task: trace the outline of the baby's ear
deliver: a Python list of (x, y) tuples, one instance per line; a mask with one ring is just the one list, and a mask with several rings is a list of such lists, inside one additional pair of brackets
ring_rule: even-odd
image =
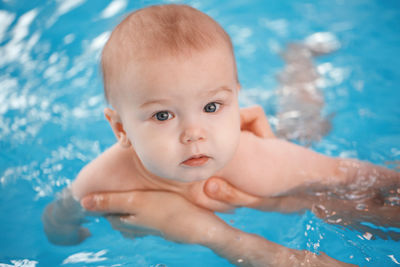
[(104, 111), (105, 116), (107, 119), (114, 133), (117, 138), (119, 144), (124, 147), (127, 148), (131, 146), (131, 143), (127, 136), (127, 135), (123, 127), (123, 125), (119, 115), (116, 111), (109, 108), (105, 108)]

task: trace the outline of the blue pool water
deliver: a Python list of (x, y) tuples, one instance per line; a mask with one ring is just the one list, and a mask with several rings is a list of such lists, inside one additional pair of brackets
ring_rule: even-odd
[[(125, 239), (102, 218), (91, 218), (87, 225), (94, 236), (77, 246), (61, 247), (50, 244), (43, 233), (40, 217), (43, 207), (53, 199), (54, 194), (71, 182), (82, 167), (114, 142), (114, 137), (101, 112), (104, 106), (98, 63), (99, 52), (110, 31), (121, 19), (123, 13), (151, 4), (171, 2), (180, 2), (192, 5), (214, 17), (231, 35), (235, 46), (240, 80), (243, 86), (241, 101), (243, 105), (256, 104), (263, 105), (272, 123), (276, 118), (276, 103), (274, 93), (278, 85), (274, 76), (284, 67), (278, 52), (289, 42), (301, 40), (314, 32), (332, 32), (342, 45), (338, 51), (318, 59), (317, 64), (324, 70), (326, 113), (334, 113), (332, 132), (311, 148), (328, 155), (358, 158), (394, 168), (400, 157), (400, 47), (400, 2), (372, 0), (246, 1), (242, 0), (228, 1), (182, 1), (118, 0), (110, 1), (68, 0), (62, 1), (0, 0), (0, 233), (0, 266), (231, 266), (226, 261), (202, 246), (175, 244), (156, 237), (146, 237), (134, 241)], [(270, 240), (292, 248), (322, 251), (337, 259), (363, 266), (398, 266), (400, 261), (400, 243), (389, 239), (364, 239), (362, 233), (325, 223), (309, 212), (299, 215), (260, 212), (248, 209), (240, 209), (234, 214), (220, 215), (229, 223), (245, 231), (259, 234)]]

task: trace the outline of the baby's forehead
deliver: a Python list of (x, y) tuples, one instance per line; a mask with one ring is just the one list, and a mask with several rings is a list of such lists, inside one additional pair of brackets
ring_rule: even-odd
[[(113, 84), (113, 88), (120, 88), (114, 91), (114, 96), (117, 96), (120, 102), (128, 103), (136, 106), (148, 101), (156, 99), (175, 99), (176, 101), (185, 100), (186, 95), (191, 98), (197, 97), (200, 102), (211, 97), (212, 91), (216, 91), (224, 86), (232, 90), (237, 88), (237, 83), (235, 69), (233, 63), (233, 58), (228, 49), (224, 49), (218, 48), (205, 51), (196, 51), (190, 58), (180, 57), (176, 58), (170, 57), (163, 57), (157, 60), (135, 60), (126, 68), (125, 72), (121, 72), (120, 80), (114, 80)], [(213, 98), (217, 95), (212, 95)]]
[[(113, 73), (108, 82), (110, 86), (113, 84), (117, 84), (128, 77), (134, 72), (138, 70), (151, 72), (156, 67), (163, 66), (162, 62), (167, 62), (172, 64), (173, 66), (178, 65), (182, 65), (190, 61), (193, 56), (204, 56), (211, 51), (225, 51), (222, 53), (228, 53), (234, 65), (235, 61), (233, 53), (228, 45), (224, 42), (220, 42), (211, 47), (199, 50), (191, 49), (183, 49), (178, 53), (169, 54), (167, 53), (149, 53), (148, 51), (144, 51), (137, 56), (130, 54), (127, 50), (125, 56), (119, 57), (121, 59), (116, 60), (117, 56), (107, 64), (107, 69), (102, 69), (106, 73)], [(115, 51), (115, 53), (120, 53), (124, 50)], [(235, 72), (236, 70), (235, 66), (232, 66)], [(224, 62), (218, 62), (215, 64), (222, 63)], [(169, 71), (165, 68), (165, 72)], [(118, 47), (118, 44), (114, 44)]]

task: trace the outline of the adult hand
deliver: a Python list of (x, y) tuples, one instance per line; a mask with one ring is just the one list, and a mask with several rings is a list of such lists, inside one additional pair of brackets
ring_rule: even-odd
[[(240, 190), (232, 185), (223, 178), (215, 177), (211, 177), (205, 181), (200, 185), (196, 185), (197, 194), (190, 194), (196, 196), (203, 196), (197, 198), (195, 202), (196, 204), (210, 209), (206, 202), (214, 201), (218, 203), (225, 204), (227, 208), (225, 209), (211, 209), (217, 211), (222, 211), (222, 212), (239, 207), (251, 207), (256, 208), (262, 205), (266, 198), (263, 198), (249, 194)], [(204, 203), (205, 205), (201, 205)]]
[[(212, 177), (207, 180), (199, 181), (188, 183), (181, 183), (177, 186), (163, 187), (170, 191), (179, 194), (191, 202), (199, 206), (213, 211), (224, 212), (230, 211), (239, 206), (257, 206), (257, 203), (262, 200), (261, 198), (248, 194), (236, 188), (221, 178), (217, 177)], [(160, 190), (166, 190), (162, 188), (160, 186)]]
[(94, 194), (84, 197), (81, 201), (82, 206), (90, 211), (101, 212), (108, 212), (116, 214), (129, 214), (120, 216), (121, 223), (125, 223), (127, 227), (143, 227), (172, 241), (179, 242), (200, 244), (208, 247), (237, 266), (350, 266), (333, 259), (322, 253), (317, 255), (310, 252), (290, 249), (274, 243), (256, 235), (243, 232), (228, 225), (209, 210), (203, 209), (191, 203), (175, 193), (160, 191), (129, 191), (131, 192), (105, 193)]
[(211, 211), (199, 207), (186, 200), (182, 197), (174, 193), (159, 191), (128, 191), (130, 192), (110, 193), (102, 193), (94, 194), (84, 197), (81, 201), (81, 205), (89, 211), (100, 212), (104, 212), (112, 214), (123, 214), (117, 218), (115, 216), (112, 221), (113, 225), (120, 230), (121, 228), (124, 235), (129, 234), (129, 228), (134, 229), (134, 233), (138, 227), (149, 230), (153, 234), (158, 234), (172, 241), (178, 242), (203, 244), (207, 245), (210, 239), (214, 239), (216, 235), (220, 236), (226, 227), (229, 227)]
[(205, 194), (210, 198), (216, 201), (223, 203), (232, 207), (248, 207), (261, 210), (268, 211), (291, 212), (296, 212), (311, 208), (312, 202), (307, 199), (289, 195), (273, 197), (260, 197), (251, 195), (239, 190), (223, 179), (216, 177), (212, 177), (205, 182), (204, 189)]

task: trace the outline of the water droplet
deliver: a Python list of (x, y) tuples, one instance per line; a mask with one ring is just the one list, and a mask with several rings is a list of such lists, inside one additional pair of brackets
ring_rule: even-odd
[(373, 236), (371, 233), (367, 232), (366, 231), (363, 235), (364, 238), (368, 240), (372, 240), (370, 239), (374, 237)]

